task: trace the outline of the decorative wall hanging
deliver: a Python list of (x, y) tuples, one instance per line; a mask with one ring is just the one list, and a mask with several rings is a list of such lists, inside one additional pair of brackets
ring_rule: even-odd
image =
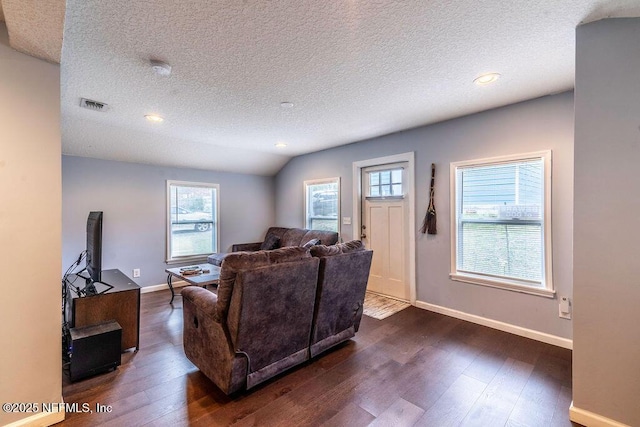
[(436, 221), (436, 212), (434, 202), (434, 194), (435, 172), (435, 165), (436, 164), (432, 163), (431, 168), (431, 178), (429, 198), (429, 203), (422, 227), (421, 226), (421, 231), (423, 234), (426, 233), (434, 235), (437, 234)]

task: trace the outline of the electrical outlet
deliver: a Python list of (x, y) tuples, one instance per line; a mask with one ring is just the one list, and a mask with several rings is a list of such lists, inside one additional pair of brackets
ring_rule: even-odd
[(562, 318), (567, 319), (571, 319), (571, 306), (569, 298), (565, 296), (560, 296), (559, 299), (559, 317)]
[(135, 278), (139, 278), (141, 273), (140, 274), (140, 269), (133, 269), (133, 277)]

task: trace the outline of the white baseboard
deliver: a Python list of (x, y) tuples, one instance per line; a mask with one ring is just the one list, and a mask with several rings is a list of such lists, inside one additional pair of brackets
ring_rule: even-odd
[(506, 323), (491, 319), (444, 307), (420, 301), (416, 301), (416, 307), (424, 309), (456, 318), (485, 326), (506, 332), (543, 342), (572, 350), (573, 344), (572, 340), (541, 332)]
[[(168, 290), (169, 288), (168, 284), (164, 284), (154, 285), (150, 286), (142, 287), (140, 291), (142, 293), (147, 293), (159, 291), (164, 290)], [(174, 289), (186, 286), (188, 285), (188, 283), (184, 281), (180, 280), (181, 281), (172, 282), (172, 285)]]
[[(50, 426), (56, 424), (65, 420), (65, 410), (64, 405), (59, 405), (56, 409), (58, 410), (54, 412), (40, 412), (26, 418), (21, 419), (6, 425), (3, 427), (33, 427)], [(60, 402), (64, 403), (64, 402), (61, 396)]]
[(592, 412), (575, 407), (572, 401), (569, 411), (570, 420), (576, 423), (589, 427), (630, 427), (627, 425), (616, 421)]

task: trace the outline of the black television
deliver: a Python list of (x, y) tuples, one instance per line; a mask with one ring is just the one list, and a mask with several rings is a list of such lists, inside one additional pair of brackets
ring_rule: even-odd
[(102, 260), (102, 229), (103, 211), (91, 211), (87, 219), (86, 236), (86, 270), (92, 282), (101, 282)]

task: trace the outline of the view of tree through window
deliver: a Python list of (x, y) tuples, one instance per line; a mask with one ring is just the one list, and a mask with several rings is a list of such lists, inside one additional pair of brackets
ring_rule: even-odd
[(456, 252), (455, 273), (479, 275), (491, 278), (514, 280), (529, 286), (545, 287), (545, 158), (537, 157), (495, 163), (462, 165), (455, 168), (455, 196)]
[(339, 232), (339, 203), (340, 199), (339, 188), (339, 177), (323, 180), (305, 181), (305, 227), (309, 229), (319, 230), (334, 231)]
[(167, 181), (168, 217), (168, 260), (206, 255), (217, 251), (217, 198), (218, 186), (214, 184), (191, 183)]

